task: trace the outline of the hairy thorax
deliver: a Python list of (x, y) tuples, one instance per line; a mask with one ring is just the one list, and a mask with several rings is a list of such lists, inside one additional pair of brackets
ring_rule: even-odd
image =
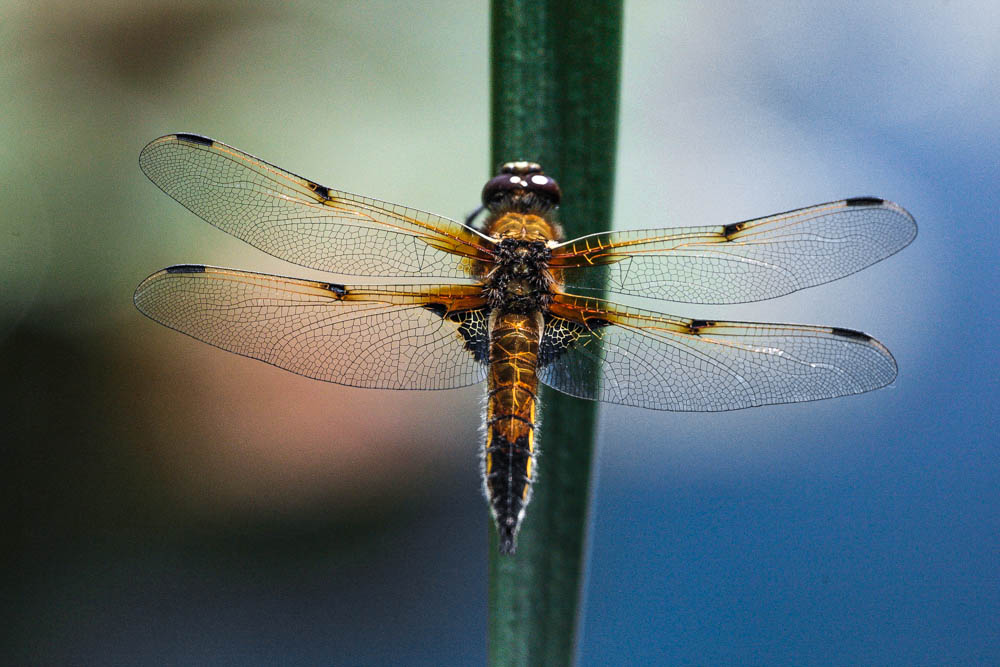
[(495, 216), (486, 223), (487, 234), (501, 239), (496, 248), (494, 267), (484, 278), (486, 299), (491, 310), (502, 313), (524, 313), (546, 311), (551, 303), (554, 280), (547, 266), (551, 255), (549, 244), (559, 236), (559, 230), (547, 218), (539, 215), (510, 212), (505, 212)]

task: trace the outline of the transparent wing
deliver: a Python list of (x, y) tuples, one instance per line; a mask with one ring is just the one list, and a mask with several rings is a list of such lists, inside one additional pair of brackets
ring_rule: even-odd
[(693, 320), (625, 307), (594, 299), (560, 295), (547, 318), (540, 353), (539, 379), (545, 384), (570, 395), (607, 402), (663, 410), (690, 411), (723, 411), (770, 404), (816, 400), (870, 391), (889, 384), (896, 377), (896, 363), (887, 348), (866, 334), (846, 329), (801, 325)]
[(357, 387), (389, 389), (446, 389), (474, 384), (485, 379), (485, 365), (475, 357), (485, 344), (487, 323), (478, 286), (450, 286), (354, 287), (197, 265), (169, 267), (150, 276), (138, 286), (133, 300), (141, 312), (162, 324), (220, 348), (263, 361), (307, 377)]
[(468, 278), (475, 272), (476, 261), (488, 261), (493, 241), (471, 228), (448, 219), (412, 209), (330, 189), (286, 171), (222, 143), (192, 134), (173, 134), (152, 141), (140, 154), (140, 168), (158, 187), (208, 223), (272, 255), (300, 265), (344, 275), (447, 278)]
[(595, 265), (607, 267), (608, 292), (693, 303), (720, 304), (748, 302), (772, 298), (847, 276), (891, 255), (908, 245), (916, 236), (917, 228), (913, 217), (899, 205), (881, 199), (866, 197), (838, 201), (729, 225), (599, 233), (560, 244), (553, 249), (551, 267), (562, 268), (565, 285), (576, 290), (601, 290), (597, 271), (586, 269)]

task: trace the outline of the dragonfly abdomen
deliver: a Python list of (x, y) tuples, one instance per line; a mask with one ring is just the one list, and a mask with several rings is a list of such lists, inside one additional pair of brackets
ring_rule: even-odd
[(486, 433), (484, 452), (484, 488), (498, 527), (501, 553), (514, 553), (518, 530), (531, 494), (536, 452), (534, 438), (538, 381), (536, 372), (543, 321), (540, 312), (530, 313), (506, 313), (494, 315), (491, 322)]

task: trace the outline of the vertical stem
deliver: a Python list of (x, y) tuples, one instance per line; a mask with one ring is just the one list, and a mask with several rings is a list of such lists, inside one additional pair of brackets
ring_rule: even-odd
[[(534, 160), (559, 182), (564, 194), (559, 216), (570, 238), (609, 229), (614, 177), (621, 42), (622, 6), (619, 0), (493, 0), (491, 29), (492, 121), (492, 167), (509, 160)], [(492, 665), (570, 664), (574, 657), (581, 598), (597, 404), (543, 389), (538, 482), (519, 538), (516, 556), (499, 556), (495, 529), (491, 526), (489, 577), (489, 656)]]

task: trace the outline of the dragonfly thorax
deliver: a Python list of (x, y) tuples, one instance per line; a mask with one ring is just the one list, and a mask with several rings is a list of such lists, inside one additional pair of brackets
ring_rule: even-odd
[(548, 262), (552, 252), (545, 242), (506, 238), (498, 242), (495, 257), (495, 267), (486, 277), (484, 291), (490, 309), (501, 312), (524, 313), (546, 310), (551, 303), (553, 279), (548, 269)]

